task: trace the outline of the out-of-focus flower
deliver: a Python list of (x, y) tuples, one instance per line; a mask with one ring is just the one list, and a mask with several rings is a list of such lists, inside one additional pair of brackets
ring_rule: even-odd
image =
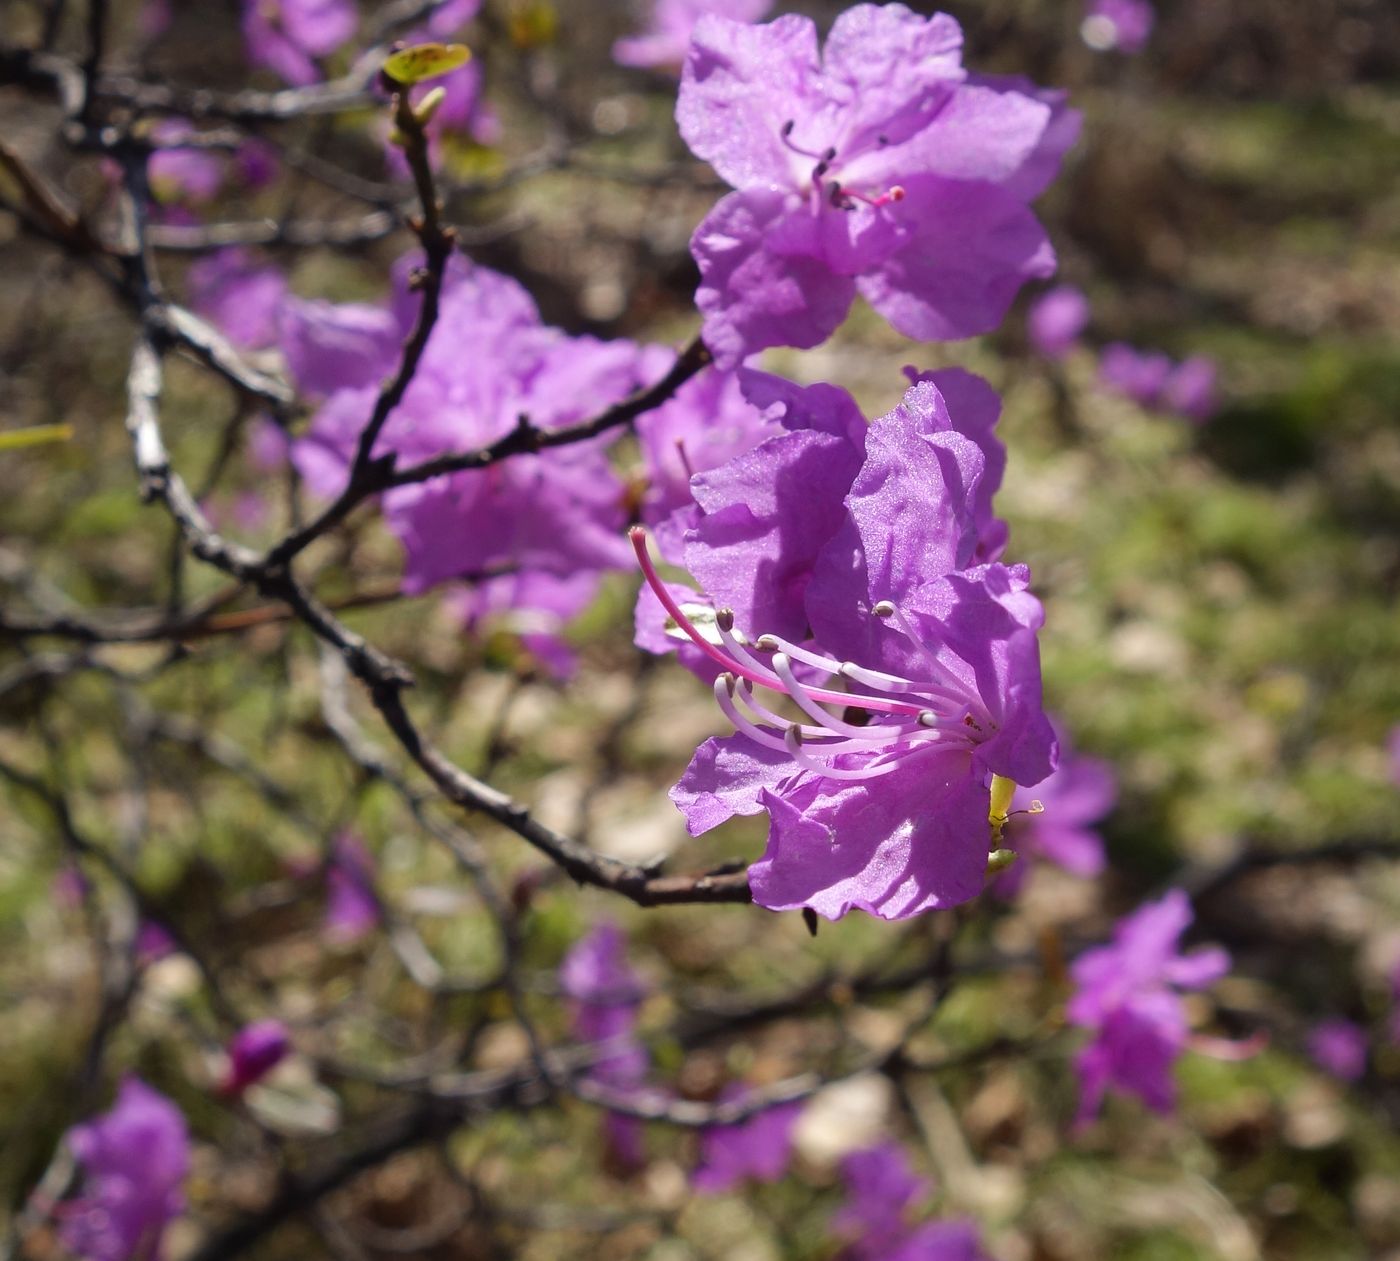
[(354, 0), (243, 0), (243, 31), (249, 59), (253, 65), (269, 69), (295, 88), (319, 81), (323, 74), (315, 59), (334, 53), (354, 35), (359, 22)]
[[(648, 1071), (648, 1052), (635, 1035), (637, 1014), (644, 992), (639, 978), (625, 961), (625, 937), (616, 924), (601, 923), (568, 951), (559, 970), (559, 987), (571, 1002), (575, 1035), (589, 1042), (602, 1044), (600, 1057), (589, 1068), (589, 1075), (611, 1087), (633, 1090), (642, 1084)], [(604, 1131), (613, 1155), (627, 1168), (640, 1167), (644, 1158), (641, 1121), (634, 1117), (610, 1111)]]
[(245, 349), (259, 349), (272, 345), (277, 339), (279, 313), (288, 293), (287, 279), (277, 267), (257, 263), (248, 251), (238, 247), (230, 247), (213, 252), (190, 266), (187, 276), (192, 309), (209, 319), (235, 344)]
[(1089, 321), (1091, 313), (1087, 298), (1080, 289), (1063, 284), (1039, 296), (1030, 307), (1027, 319), (1028, 334), (1032, 345), (1038, 353), (1048, 358), (1061, 359), (1073, 348)]
[(175, 952), (177, 946), (175, 941), (167, 930), (158, 922), (151, 920), (143, 920), (139, 925), (135, 943), (135, 954), (138, 965), (147, 966), (160, 960)]
[(847, 1204), (832, 1217), (833, 1231), (852, 1242), (842, 1256), (850, 1261), (982, 1261), (983, 1255), (975, 1226), (967, 1221), (930, 1222), (910, 1226), (911, 1208), (931, 1191), (930, 1184), (914, 1175), (902, 1150), (892, 1141), (849, 1154), (840, 1167), (847, 1190)]
[(65, 1247), (83, 1261), (157, 1261), (166, 1226), (185, 1210), (183, 1185), (191, 1167), (186, 1122), (176, 1105), (134, 1077), (125, 1078), (110, 1111), (70, 1130), (66, 1140), (84, 1175), (78, 1195), (59, 1209), (59, 1233)]
[(1043, 191), (1077, 132), (1077, 116), (1065, 109), (1063, 94), (1041, 92), (1020, 80), (976, 78), (961, 67), (962, 32), (952, 17), (921, 17), (900, 4), (864, 5), (840, 13), (821, 53), (812, 20), (788, 14), (760, 27), (709, 15), (695, 25), (677, 106), (678, 127), (693, 152), (735, 188), (698, 226), (690, 244), (702, 276), (696, 300), (704, 318), (703, 335), (719, 366), (728, 368), (767, 345), (816, 346), (840, 325), (857, 291), (899, 331), (918, 340), (947, 340), (987, 332), (998, 324), (1022, 282), (1054, 273), (1055, 254), (1026, 202)]
[(56, 904), (65, 909), (73, 910), (81, 906), (91, 887), (89, 882), (75, 863), (69, 862), (60, 867), (53, 877), (51, 888), (51, 894)]
[(279, 1020), (267, 1019), (245, 1026), (230, 1041), (227, 1049), (228, 1065), (220, 1087), (221, 1094), (237, 1097), (265, 1076), (284, 1059), (292, 1048), (288, 1029)]
[(1368, 1050), (1368, 1034), (1359, 1024), (1342, 1018), (1330, 1018), (1318, 1022), (1310, 1031), (1306, 1040), (1307, 1052), (1316, 1064), (1330, 1074), (1344, 1081), (1353, 1082), (1364, 1076)]
[(1171, 1070), (1188, 1042), (1188, 1025), (1178, 990), (1205, 988), (1225, 974), (1231, 960), (1221, 948), (1207, 948), (1185, 955), (1179, 953), (1178, 941), (1194, 916), (1185, 892), (1173, 889), (1157, 902), (1144, 905), (1117, 925), (1112, 944), (1085, 952), (1071, 967), (1076, 991), (1066, 1009), (1069, 1022), (1092, 1031), (1093, 1039), (1075, 1058), (1082, 1093), (1076, 1123), (1083, 1125), (1094, 1117), (1109, 1084), (1139, 1096), (1150, 1108), (1166, 1114), (1174, 1107), (1176, 1094)]
[(329, 936), (335, 940), (346, 943), (358, 940), (377, 927), (381, 917), (380, 907), (373, 889), (373, 862), (368, 850), (358, 838), (348, 833), (343, 833), (335, 839), (326, 871), (326, 894), (325, 927)]
[(1099, 376), (1102, 383), (1145, 407), (1172, 411), (1197, 423), (1203, 423), (1211, 418), (1219, 408), (1218, 370), (1213, 360), (1196, 354), (1176, 365), (1165, 353), (1141, 351), (1124, 343), (1113, 343), (1104, 347), (1100, 360)]
[[(694, 1190), (707, 1194), (716, 1194), (730, 1190), (743, 1181), (776, 1182), (785, 1175), (791, 1158), (793, 1129), (802, 1110), (800, 1101), (766, 1108), (736, 1125), (714, 1126), (701, 1130), (699, 1140), (699, 1162), (692, 1176)], [(720, 1096), (725, 1102), (742, 1100), (748, 1092), (741, 1086), (731, 1085)]]
[(772, 8), (772, 0), (653, 0), (649, 25), (641, 34), (621, 39), (614, 44), (612, 54), (615, 61), (626, 66), (670, 69), (678, 71), (685, 58), (694, 26), (701, 17), (712, 14), (743, 22), (757, 22)]
[(1144, 48), (1155, 25), (1156, 13), (1149, 0), (1090, 0), (1081, 27), (1081, 35), (1085, 43), (1096, 51), (1114, 51), (1129, 55), (1138, 53)]
[[(1102, 872), (1105, 862), (1103, 839), (1095, 826), (1111, 812), (1116, 798), (1116, 781), (1111, 766), (1104, 761), (1075, 753), (1060, 723), (1054, 725), (1059, 746), (1059, 759), (1055, 771), (1033, 789), (1018, 787), (1012, 801), (1011, 812), (1005, 831), (1005, 845), (1026, 858), (1044, 859), (1079, 877), (1092, 878)], [(1028, 869), (1024, 861), (1014, 864), (997, 879), (997, 891), (1008, 897), (1019, 888)], [(1038, 800), (1043, 808), (1032, 813), (1032, 803)]]
[(600, 580), (598, 573), (586, 572), (564, 577), (535, 570), (488, 577), (450, 591), (443, 602), (469, 630), (481, 633), (496, 627), (518, 636), (523, 645), (552, 676), (563, 679), (571, 676), (577, 663), (576, 654), (564, 635), (566, 624), (591, 603), (598, 591)]
[[(383, 430), (374, 455), (398, 454), (401, 464), (487, 445), (515, 431), (523, 414), (541, 431), (569, 424), (615, 403), (644, 383), (644, 353), (634, 343), (573, 337), (543, 325), (532, 299), (515, 281), (456, 256), (448, 266), (438, 321), (410, 387)], [(415, 593), (450, 579), (535, 570), (561, 577), (627, 566), (630, 554), (621, 533), (625, 520), (623, 490), (600, 443), (578, 443), (396, 488), (384, 496), (385, 522), (406, 548), (404, 590)], [(329, 496), (339, 492), (361, 432), (373, 409), (379, 380), (394, 369), (398, 343), (412, 326), (418, 303), (402, 280), (408, 268), (400, 268), (399, 292), (388, 315), (393, 334), (369, 310), (356, 309), (355, 329), (373, 324), (376, 350), (355, 354), (347, 338), (332, 359), (327, 336), (317, 335), (314, 355), (285, 346), (299, 386), (329, 394), (292, 456), (313, 490)], [(339, 321), (324, 311), (319, 322), (327, 334)]]
[(167, 119), (156, 125), (152, 133), (153, 139), (163, 146), (152, 152), (147, 165), (148, 178), (153, 195), (161, 202), (201, 203), (209, 201), (218, 193), (225, 176), (225, 156), (210, 149), (193, 147), (181, 148), (178, 143), (192, 136), (196, 130), (191, 124), (179, 119)]

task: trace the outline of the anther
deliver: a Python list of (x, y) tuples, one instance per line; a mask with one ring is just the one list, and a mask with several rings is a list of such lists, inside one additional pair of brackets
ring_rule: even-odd
[(762, 634), (755, 641), (754, 646), (756, 650), (764, 652), (773, 652), (778, 650), (779, 646), (778, 642), (775, 637), (770, 634)]
[(722, 608), (715, 611), (715, 621), (717, 626), (721, 629), (727, 632), (732, 631), (734, 624), (734, 614), (731, 608)]
[(892, 617), (896, 613), (896, 608), (893, 602), (888, 600), (881, 600), (872, 606), (871, 611), (874, 616), (882, 618)]

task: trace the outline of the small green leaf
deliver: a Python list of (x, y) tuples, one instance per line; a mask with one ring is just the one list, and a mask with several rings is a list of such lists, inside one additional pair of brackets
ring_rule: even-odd
[(65, 442), (72, 438), (72, 426), (65, 423), (34, 426), (0, 433), (0, 452), (53, 442)]
[(465, 64), (472, 56), (466, 45), (429, 43), (405, 48), (390, 55), (384, 63), (383, 74), (399, 84), (410, 85), (450, 72)]

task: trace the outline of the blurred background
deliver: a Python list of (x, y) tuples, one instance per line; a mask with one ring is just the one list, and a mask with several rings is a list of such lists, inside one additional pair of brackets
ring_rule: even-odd
[[(899, 1053), (807, 1104), (787, 1178), (715, 1198), (692, 1194), (693, 1133), (649, 1124), (640, 1163), (609, 1161), (598, 1109), (575, 1100), (502, 1106), (392, 1145), (222, 1256), (731, 1258), (830, 1258), (837, 1157), (863, 1137), (896, 1134), (937, 1188), (935, 1212), (977, 1218), (991, 1254), (1009, 1261), (1400, 1257), (1400, 1060), (1393, 981), (1400, 958), (1400, 755), (1389, 742), (1400, 712), (1400, 10), (1383, 0), (1162, 0), (1142, 51), (1091, 47), (1081, 4), (992, 0), (943, 6), (964, 25), (968, 66), (1064, 89), (1084, 115), (1083, 135), (1038, 211), (1088, 312), (1083, 329), (1047, 351), (1026, 318), (1049, 285), (1025, 293), (996, 334), (959, 345), (911, 345), (863, 307), (819, 350), (768, 352), (764, 365), (801, 381), (836, 381), (877, 417), (900, 399), (904, 365), (970, 367), (1001, 392), (1010, 465), (998, 506), (1048, 612), (1042, 645), (1048, 699), (1077, 750), (1112, 765), (1117, 803), (1101, 824), (1108, 869), (1093, 881), (1035, 862), (1017, 896), (899, 925), (855, 914), (810, 936), (800, 918), (737, 905), (645, 909), (570, 882), (505, 830), (396, 789), (345, 754), (347, 724), (424, 793), (369, 709), (280, 607), (181, 555), (168, 517), (140, 502), (122, 422), (133, 322), (91, 261), (34, 233), (13, 169), (0, 172), (0, 431), (68, 425), (67, 440), (0, 448), (0, 764), (0, 1137), (0, 1208), (17, 1224), (65, 1129), (104, 1106), (127, 1069), (178, 1101), (196, 1138), (189, 1210), (167, 1237), (177, 1259), (274, 1201), (286, 1178), (362, 1149), (429, 1099), (414, 1087), (430, 1072), (500, 1070), (530, 1050), (499, 973), (504, 964), (551, 1044), (571, 1033), (555, 974), (566, 949), (602, 920), (620, 924), (647, 994), (638, 1015), (655, 1077), (689, 1100)], [(723, 189), (675, 134), (675, 75), (615, 64), (612, 43), (644, 24), (643, 4), (491, 0), (464, 30), (482, 80), (471, 118), (439, 151), (445, 211), (471, 257), (519, 279), (565, 331), (680, 345), (697, 331), (689, 234)], [(363, 511), (305, 557), (302, 576), (350, 625), (414, 670), (414, 715), (453, 758), (602, 853), (694, 871), (759, 855), (764, 828), (743, 820), (694, 841), (666, 796), (699, 740), (727, 729), (705, 685), (632, 646), (633, 577), (618, 573), (564, 633), (578, 660), (565, 678), (529, 653), (508, 616), (464, 624), (450, 591), (401, 596), (399, 544)], [(215, 244), (243, 242), (304, 297), (377, 302), (412, 238), (401, 222), (413, 190), (386, 155), (387, 107), (363, 102), (331, 114), (243, 122), (207, 197), (181, 175), (155, 190), (157, 260), (171, 294), (194, 303), (191, 272)], [(1173, 1118), (1115, 1098), (1098, 1124), (1075, 1135), (1065, 963), (1134, 906), (1174, 884), (1194, 894), (1194, 940), (1227, 946), (1236, 966), (1196, 1014), (1215, 1036), (1268, 1035), (1267, 1049), (1241, 1063), (1188, 1054)], [(279, 538), (308, 502), (288, 468), (255, 459), (260, 409), (194, 364), (170, 359), (163, 411), (171, 454), (222, 529), (257, 546)], [(59, 100), (8, 54), (43, 44), (77, 62), (85, 49), (83, 6), (0, 1), (0, 138), (91, 224), (113, 221), (112, 174), (63, 142)], [(231, 93), (280, 84), (247, 62), (236, 4), (170, 2), (168, 13), (113, 3), (104, 64), (142, 83)], [(297, 1052), (236, 1108), (210, 1090), (235, 1013), (279, 1016)], [(131, 626), (206, 601), (209, 614), (177, 636), (114, 644), (53, 625), (65, 616)], [(1182, 401), (1136, 381), (1123, 347), (1210, 367), (1213, 383)], [(442, 828), (465, 827), (508, 905), (512, 953)], [(366, 931), (338, 932), (326, 908), (345, 865), (372, 872)], [(153, 922), (171, 934), (115, 991), (103, 955)], [(343, 74), (398, 14), (362, 3), (358, 40), (325, 60)], [(1343, 1020), (1358, 1032), (1361, 1064), (1319, 1052), (1317, 1031)], [(10, 1237), (16, 1256), (64, 1256), (43, 1224)], [(952, 984), (930, 1008), (931, 957), (953, 949)], [(840, 5), (776, 5), (830, 23)], [(276, 347), (251, 356), (276, 373)]]

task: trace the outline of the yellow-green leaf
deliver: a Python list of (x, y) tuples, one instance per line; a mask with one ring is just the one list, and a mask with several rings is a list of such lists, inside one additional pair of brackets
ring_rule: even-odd
[(70, 441), (73, 432), (71, 425), (65, 423), (34, 426), (0, 433), (0, 451), (5, 451), (54, 442)]
[(410, 85), (450, 72), (465, 64), (472, 56), (466, 45), (429, 43), (408, 47), (392, 54), (385, 61), (383, 69), (385, 75), (399, 84)]

